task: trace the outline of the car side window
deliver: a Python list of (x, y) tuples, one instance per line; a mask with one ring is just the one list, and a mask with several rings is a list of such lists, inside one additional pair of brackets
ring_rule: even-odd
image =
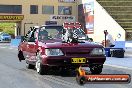
[(33, 31), (29, 34), (31, 35), (28, 37), (28, 42), (35, 42), (35, 38), (36, 40), (35, 35), (35, 31)]
[(35, 42), (36, 37), (35, 39), (35, 37), (36, 29), (33, 29), (29, 30), (25, 37), (25, 41), (30, 42)]
[(26, 35), (22, 37), (22, 41), (25, 42), (28, 40), (28, 34), (26, 34)]
[(38, 38), (39, 41), (46, 40), (47, 40), (48, 36), (48, 32), (46, 30), (42, 29), (39, 31)]

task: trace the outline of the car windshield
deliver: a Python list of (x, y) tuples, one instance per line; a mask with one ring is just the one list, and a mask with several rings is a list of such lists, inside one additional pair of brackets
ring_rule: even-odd
[[(52, 41), (56, 41), (60, 42), (63, 41), (62, 38), (63, 40), (62, 36), (63, 38), (66, 34), (67, 36), (66, 31), (67, 29), (63, 29), (63, 27), (61, 26), (44, 26), (40, 28), (38, 36), (38, 40), (42, 42), (48, 41), (48, 40)], [(74, 33), (76, 35), (77, 34), (79, 41), (87, 40), (88, 37), (86, 36), (85, 32), (81, 29), (75, 29), (71, 30), (73, 29), (68, 29), (68, 31), (71, 31), (73, 33), (70, 35), (74, 36)]]
[(61, 26), (43, 26), (45, 27), (41, 27), (39, 31), (38, 37), (39, 41), (45, 42), (43, 41), (52, 40), (50, 41), (55, 40), (61, 40), (62, 36), (62, 31), (63, 27)]
[(77, 38), (77, 36), (79, 41), (83, 40), (87, 40), (88, 38), (84, 31), (82, 29), (78, 29), (74, 28), (75, 29), (65, 29), (65, 34), (64, 32), (65, 35), (64, 36), (65, 38), (70, 37), (71, 38), (72, 37)]
[(82, 29), (74, 29), (74, 30), (78, 36), (79, 40), (86, 40), (87, 38), (86, 34), (85, 33)]

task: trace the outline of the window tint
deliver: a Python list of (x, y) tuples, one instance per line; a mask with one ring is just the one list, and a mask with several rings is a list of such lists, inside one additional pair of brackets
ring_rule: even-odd
[(63, 28), (62, 26), (43, 26), (45, 27), (41, 27), (39, 31), (38, 37), (39, 41), (43, 42), (49, 40), (53, 41), (52, 40), (54, 41), (55, 40), (61, 40), (62, 36), (62, 32)]
[(20, 5), (0, 5), (0, 13), (11, 13), (22, 14), (22, 6)]
[(38, 14), (38, 5), (30, 5), (30, 14)]
[(42, 6), (42, 14), (54, 14), (54, 6)]

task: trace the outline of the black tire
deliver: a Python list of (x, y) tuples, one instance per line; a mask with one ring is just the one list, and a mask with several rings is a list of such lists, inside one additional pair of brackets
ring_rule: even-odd
[(93, 64), (95, 65), (90, 66), (90, 70), (92, 74), (100, 74), (102, 71), (103, 65), (97, 64)]
[(35, 67), (35, 65), (29, 64), (27, 62), (26, 67), (26, 68), (30, 69), (34, 69)]
[(48, 66), (43, 65), (41, 60), (40, 55), (41, 54), (37, 53), (36, 58), (37, 58), (36, 65), (36, 70), (38, 73), (38, 74), (42, 75), (46, 75), (48, 71)]
[(23, 52), (21, 51), (19, 51), (18, 54), (19, 61), (21, 62), (21, 60), (25, 60), (24, 55), (23, 57)]
[(40, 64), (40, 69), (38, 73), (38, 74), (43, 75), (47, 75), (48, 71), (48, 66), (47, 66)]
[(60, 68), (60, 75), (63, 76), (69, 75), (69, 72), (67, 68)]

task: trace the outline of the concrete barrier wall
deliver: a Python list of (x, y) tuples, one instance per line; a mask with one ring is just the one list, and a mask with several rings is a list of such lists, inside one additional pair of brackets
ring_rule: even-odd
[[(121, 44), (120, 43), (118, 43), (118, 48), (121, 48), (122, 47), (122, 48), (132, 48), (132, 41), (124, 41), (124, 43), (123, 43), (123, 41), (121, 41)], [(11, 46), (18, 46), (21, 41), (21, 39), (11, 39), (11, 43), (10, 44)], [(119, 41), (118, 42), (119, 42)], [(125, 44), (124, 44), (125, 43)]]
[(132, 41), (126, 41), (125, 46), (127, 48), (131, 48), (132, 50)]
[(13, 46), (18, 47), (19, 43), (20, 45), (21, 39), (11, 39), (10, 47), (11, 46)]

